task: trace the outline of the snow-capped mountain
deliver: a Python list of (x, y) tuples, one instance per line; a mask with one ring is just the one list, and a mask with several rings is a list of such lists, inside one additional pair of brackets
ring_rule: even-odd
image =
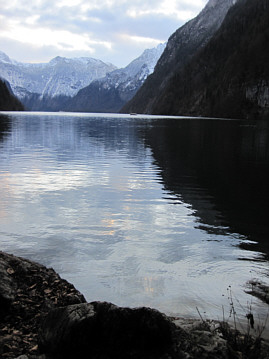
[(53, 59), (48, 63), (42, 63), (34, 64), (18, 62), (9, 58), (5, 53), (0, 52), (0, 75), (9, 82), (14, 93), (22, 102), (26, 109), (32, 110), (55, 111), (62, 110), (107, 112), (114, 111), (118, 111), (136, 92), (152, 72), (165, 47), (165, 44), (160, 44), (155, 48), (146, 50), (136, 59), (123, 69), (117, 69), (114, 65), (91, 58), (71, 58), (57, 57)]
[[(143, 78), (143, 72), (146, 77), (154, 71), (155, 66), (157, 62), (164, 50), (166, 43), (160, 44), (155, 48), (147, 49), (137, 58), (124, 68), (116, 70), (107, 75), (109, 76), (107, 77), (116, 78), (119, 74), (122, 82), (127, 78), (132, 78), (136, 76), (141, 72), (141, 81)], [(142, 71), (140, 70), (145, 69)]]
[(124, 68), (115, 70), (109, 73), (103, 78), (94, 81), (88, 86), (79, 91), (77, 95), (69, 102), (66, 110), (78, 111), (101, 112), (117, 112), (126, 102), (130, 100), (145, 81), (148, 76), (153, 72), (156, 64), (165, 49), (166, 44), (159, 44), (157, 47), (145, 50), (141, 55)]
[(165, 48), (166, 44), (159, 44), (157, 47), (150, 49), (145, 50), (142, 55), (137, 58), (124, 68), (116, 70), (108, 74), (105, 78), (98, 80), (98, 82), (102, 83), (104, 87), (110, 88), (108, 87), (118, 88), (119, 86), (123, 89), (128, 89), (132, 91), (137, 88), (137, 82), (141, 82), (140, 86), (152, 72), (153, 73), (156, 64), (158, 60), (162, 54)]
[(85, 57), (79, 58), (72, 58), (57, 57), (46, 63), (41, 63), (35, 64), (18, 62), (9, 58), (5, 53), (0, 52), (0, 75), (9, 82), (15, 95), (22, 100), (24, 97), (34, 93), (47, 97), (54, 97), (62, 95), (67, 96), (73, 96), (82, 88), (88, 85), (93, 81), (104, 76), (109, 72), (115, 70), (115, 66), (109, 63), (105, 63), (100, 60)]

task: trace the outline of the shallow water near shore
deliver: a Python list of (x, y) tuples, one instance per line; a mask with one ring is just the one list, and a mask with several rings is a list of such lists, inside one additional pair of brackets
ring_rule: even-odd
[(73, 283), (85, 296), (88, 301), (99, 300), (109, 301), (122, 306), (149, 306), (176, 316), (198, 316), (196, 306), (204, 318), (220, 319), (229, 317), (229, 297), (232, 292), (234, 305), (241, 320), (251, 308), (257, 321), (264, 322), (269, 306), (245, 292), (247, 281), (257, 278), (268, 284), (269, 182), (269, 123), (233, 120), (117, 115), (56, 113), (10, 113), (0, 115), (0, 250), (31, 259), (53, 268), (64, 278)]

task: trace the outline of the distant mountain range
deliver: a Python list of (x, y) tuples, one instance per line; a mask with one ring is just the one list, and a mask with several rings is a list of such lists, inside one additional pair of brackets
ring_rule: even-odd
[[(65, 110), (106, 112), (110, 111), (119, 111), (122, 106), (132, 97), (143, 83), (148, 75), (153, 72), (155, 66), (165, 46), (161, 44), (156, 48), (145, 50), (142, 55), (133, 61), (125, 69), (116, 69), (116, 66), (91, 58), (69, 58), (57, 57), (53, 59), (48, 63), (32, 64), (18, 62), (9, 58), (5, 53), (0, 52), (0, 76), (8, 81), (14, 93), (24, 105), (26, 109), (32, 110), (53, 111)], [(92, 83), (92, 87), (86, 87)], [(83, 92), (78, 92), (84, 88)]]
[(48, 63), (43, 63), (35, 64), (18, 62), (9, 58), (5, 53), (0, 52), (0, 76), (9, 82), (14, 93), (21, 101), (25, 106), (31, 110), (46, 110), (46, 105), (50, 99), (54, 99), (55, 104), (57, 102), (56, 98), (70, 97), (76, 95), (79, 90), (87, 85), (95, 79), (105, 76), (109, 72), (117, 68), (111, 64), (105, 63), (100, 60), (89, 58), (78, 58), (70, 59), (59, 56), (53, 59)]
[(103, 78), (94, 81), (88, 86), (79, 91), (77, 95), (69, 101), (66, 110), (73, 111), (102, 112), (118, 112), (126, 102), (130, 100), (135, 94), (145, 81), (148, 76), (154, 71), (154, 68), (165, 47), (165, 44), (161, 44), (154, 48), (145, 50), (140, 57), (137, 58), (124, 68), (115, 70), (109, 73)]
[(150, 76), (130, 102), (122, 108), (121, 112), (131, 112), (157, 114), (204, 116), (213, 117), (244, 118), (248, 117), (269, 119), (269, 0), (210, 0), (203, 11), (195, 18), (179, 29), (171, 36), (164, 52), (156, 66), (154, 73)]
[(74, 96), (82, 88), (86, 86), (95, 79), (105, 76), (109, 72), (117, 68), (111, 64), (105, 63), (100, 60), (85, 57), (79, 58), (71, 58), (57, 57), (46, 63), (22, 63), (11, 59), (4, 53), (0, 51), (0, 75), (10, 83), (13, 91), (16, 96), (21, 99), (30, 93), (37, 93), (43, 96), (48, 96), (53, 97), (61, 95), (70, 96)]
[(6, 54), (0, 52), (0, 76), (9, 82), (14, 93), (28, 110), (108, 112), (137, 113), (169, 115), (184, 115), (215, 117), (242, 118), (252, 117), (259, 118), (269, 118), (269, 0), (210, 0), (199, 15), (178, 29), (169, 39), (166, 46), (163, 44), (153, 49), (147, 50), (123, 69), (115, 69), (115, 66), (90, 58), (69, 59), (58, 57), (45, 64), (22, 64), (10, 59)]

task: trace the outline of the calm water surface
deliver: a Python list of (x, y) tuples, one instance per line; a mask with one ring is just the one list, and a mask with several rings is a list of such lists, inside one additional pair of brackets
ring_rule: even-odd
[(245, 293), (247, 280), (259, 278), (268, 284), (268, 226), (269, 140), (269, 122), (254, 123), (229, 120), (168, 118), (113, 115), (11, 113), (0, 116), (0, 249), (37, 261), (55, 269), (63, 277), (70, 281), (84, 294), (88, 301), (104, 300), (125, 306), (151, 306), (169, 314), (197, 316), (196, 306), (205, 317), (222, 318), (222, 305), (225, 310), (225, 317), (229, 317), (229, 303), (227, 289), (231, 286), (237, 311), (242, 317), (250, 304), (256, 317), (265, 318), (269, 308), (259, 300)]

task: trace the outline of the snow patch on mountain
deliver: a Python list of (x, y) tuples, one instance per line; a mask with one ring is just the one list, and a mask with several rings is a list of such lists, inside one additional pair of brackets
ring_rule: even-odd
[(82, 88), (88, 85), (96, 79), (104, 77), (107, 73), (116, 69), (116, 66), (109, 63), (105, 63), (100, 60), (86, 57), (78, 58), (66, 58), (58, 56), (47, 63), (41, 63), (35, 64), (18, 62), (9, 58), (5, 53), (0, 52), (0, 76), (8, 80), (16, 96), (22, 99), (30, 93), (36, 93), (42, 96), (56, 97), (61, 95), (70, 96), (74, 96)]
[(70, 100), (64, 110), (69, 111), (105, 112), (118, 112), (125, 103), (130, 100), (142, 85), (146, 79), (153, 72), (157, 62), (165, 48), (166, 44), (161, 44), (154, 48), (145, 50), (141, 55), (124, 68), (115, 70), (109, 73), (104, 77), (93, 82), (88, 86), (80, 90), (77, 95)]
[(100, 84), (102, 86), (107, 89), (114, 88), (119, 88), (123, 91), (127, 90), (132, 91), (136, 89), (141, 86), (149, 75), (153, 72), (157, 62), (165, 49), (166, 43), (163, 43), (154, 48), (145, 50), (142, 55), (137, 58), (124, 68), (115, 70), (107, 74), (104, 78), (97, 80)]

